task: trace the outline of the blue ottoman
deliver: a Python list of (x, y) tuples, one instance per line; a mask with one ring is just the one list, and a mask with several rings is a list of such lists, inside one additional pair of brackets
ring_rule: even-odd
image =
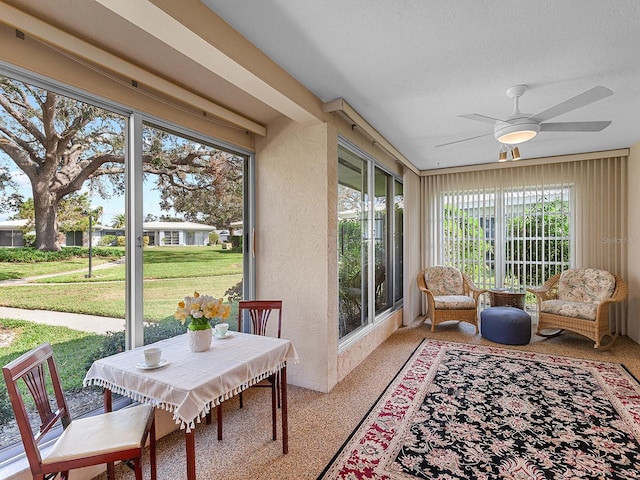
[(531, 316), (524, 311), (515, 307), (493, 307), (485, 309), (481, 313), (481, 335), (487, 339), (497, 343), (512, 345), (521, 345), (528, 344), (531, 338)]

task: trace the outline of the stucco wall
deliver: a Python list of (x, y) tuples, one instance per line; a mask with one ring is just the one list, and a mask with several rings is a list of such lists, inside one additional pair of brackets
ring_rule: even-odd
[(267, 138), (256, 140), (256, 278), (257, 298), (283, 298), (283, 336), (294, 341), (301, 363), (287, 367), (289, 380), (292, 384), (320, 391), (329, 391), (402, 324), (402, 308), (366, 329), (364, 335), (338, 350), (337, 233), (337, 144), (339, 133), (397, 172), (399, 167), (363, 136), (353, 132), (350, 125), (334, 115), (330, 115), (326, 124), (311, 126), (303, 126), (282, 118), (269, 124)]
[(293, 384), (320, 391), (328, 391), (334, 383), (337, 334), (336, 307), (337, 294), (331, 258), (335, 258), (335, 241), (329, 241), (335, 233), (329, 233), (329, 224), (335, 217), (335, 207), (329, 198), (336, 198), (335, 188), (336, 162), (328, 162), (329, 152), (326, 124), (302, 126), (287, 119), (282, 119), (269, 124), (267, 137), (256, 141), (256, 298), (281, 298), (283, 302), (283, 319), (282, 336), (293, 341), (300, 358), (300, 364), (288, 366), (288, 380)]

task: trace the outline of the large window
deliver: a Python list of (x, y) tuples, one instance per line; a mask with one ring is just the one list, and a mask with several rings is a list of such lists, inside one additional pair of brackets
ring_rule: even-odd
[(443, 200), (443, 264), (456, 266), (469, 275), (479, 285), (485, 288), (504, 287), (521, 290), (529, 286), (539, 285), (552, 275), (567, 269), (571, 265), (572, 225), (572, 214), (571, 187), (566, 186), (558, 187), (553, 186), (541, 187), (532, 186), (518, 189), (465, 190), (445, 193)]
[[(228, 232), (247, 218), (245, 174), (251, 159), (248, 153), (236, 151), (229, 146), (174, 125), (39, 79), (30, 78), (7, 69), (0, 77), (0, 235), (2, 255), (0, 278), (16, 280), (16, 286), (2, 286), (2, 305), (33, 310), (48, 310), (104, 317), (100, 325), (73, 319), (59, 326), (43, 325), (37, 312), (27, 320), (0, 319), (0, 365), (45, 341), (52, 343), (73, 417), (103, 406), (101, 390), (83, 389), (82, 380), (93, 359), (184, 332), (186, 327), (172, 317), (179, 301), (196, 290), (231, 302), (234, 310), (243, 293), (246, 254), (241, 240), (234, 236), (234, 248), (222, 250), (217, 232)], [(0, 427), (3, 433), (0, 449), (19, 440), (5, 386), (0, 386)]]
[(402, 182), (379, 166), (368, 156), (344, 142), (338, 146), (338, 236), (339, 298), (339, 334), (341, 339), (375, 321), (376, 317), (391, 308), (402, 299), (402, 211), (403, 207)]
[[(480, 169), (458, 170), (424, 175), (421, 179), (422, 215), (422, 265), (429, 266), (450, 262), (471, 273), (476, 281), (485, 288), (509, 286), (517, 287), (538, 286), (555, 272), (576, 266), (598, 268), (626, 275), (628, 262), (627, 244), (629, 236), (626, 219), (628, 215), (626, 180), (628, 176), (628, 158), (624, 156), (599, 156), (595, 154), (580, 156), (561, 157), (503, 164), (488, 164)], [(617, 332), (626, 332), (625, 310), (623, 306), (614, 309)]]

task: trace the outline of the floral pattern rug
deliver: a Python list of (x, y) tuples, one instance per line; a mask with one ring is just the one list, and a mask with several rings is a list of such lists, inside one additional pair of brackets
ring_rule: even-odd
[(339, 452), (318, 479), (576, 479), (640, 479), (640, 383), (621, 365), (500, 348), (430, 340), (421, 344)]

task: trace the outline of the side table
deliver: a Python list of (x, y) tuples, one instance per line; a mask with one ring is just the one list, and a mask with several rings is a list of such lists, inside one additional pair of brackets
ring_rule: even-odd
[(506, 306), (511, 307), (515, 307), (524, 310), (526, 292), (522, 291), (517, 291), (506, 288), (489, 289), (490, 303), (492, 307)]

